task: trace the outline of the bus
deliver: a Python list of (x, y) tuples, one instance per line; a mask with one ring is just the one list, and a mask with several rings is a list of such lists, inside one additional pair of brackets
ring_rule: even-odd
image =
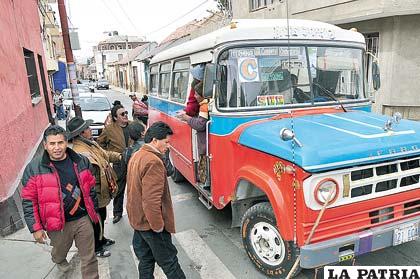
[[(168, 123), (174, 131), (171, 141), (170, 158), (176, 169), (172, 177), (176, 183), (186, 179), (198, 192), (199, 198), (207, 208), (222, 209), (230, 204), (232, 212), (232, 227), (239, 227), (244, 248), (255, 267), (268, 276), (278, 278), (297, 273), (302, 268), (315, 268), (329, 264), (349, 260), (365, 253), (415, 240), (419, 235), (420, 207), (420, 123), (403, 119), (399, 113), (389, 116), (373, 113), (367, 91), (368, 77), (372, 80), (374, 89), (378, 90), (380, 86), (379, 68), (376, 59), (369, 59), (363, 35), (353, 30), (346, 30), (326, 23), (303, 20), (261, 19), (232, 20), (226, 27), (158, 53), (150, 62), (149, 103), (149, 122), (163, 121)], [(198, 178), (197, 132), (185, 122), (176, 117), (177, 112), (185, 109), (192, 79), (190, 71), (196, 64), (205, 66), (203, 94), (209, 101), (209, 120), (206, 127), (206, 146), (207, 180), (204, 184)]]

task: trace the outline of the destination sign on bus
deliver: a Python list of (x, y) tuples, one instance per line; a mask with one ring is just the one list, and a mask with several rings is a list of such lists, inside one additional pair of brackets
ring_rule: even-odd
[(254, 48), (249, 48), (233, 49), (229, 50), (229, 54), (231, 58), (256, 57), (259, 56), (269, 56), (292, 57), (296, 57), (301, 54), (301, 48), (297, 47), (256, 47)]

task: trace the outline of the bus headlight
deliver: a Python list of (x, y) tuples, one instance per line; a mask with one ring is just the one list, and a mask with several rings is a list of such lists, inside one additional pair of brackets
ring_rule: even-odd
[(326, 178), (317, 184), (317, 185), (314, 192), (315, 199), (318, 204), (323, 205), (326, 203), (328, 198), (329, 200), (328, 204), (331, 204), (337, 199), (339, 190), (338, 184), (334, 179), (330, 178)]

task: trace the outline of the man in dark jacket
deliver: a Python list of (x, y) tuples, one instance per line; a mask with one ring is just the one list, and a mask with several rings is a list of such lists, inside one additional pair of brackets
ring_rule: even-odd
[(43, 156), (35, 158), (26, 166), (22, 179), (22, 202), (25, 220), (28, 227), (37, 242), (45, 243), (47, 236), (51, 239), (52, 251), (52, 260), (60, 270), (66, 272), (70, 267), (66, 259), (67, 254), (74, 240), (79, 252), (81, 260), (81, 270), (83, 278), (99, 278), (97, 261), (94, 251), (94, 237), (92, 223), (98, 223), (98, 217), (96, 213), (97, 203), (95, 189), (95, 179), (90, 170), (90, 164), (87, 158), (75, 153), (72, 149), (68, 148), (67, 133), (62, 127), (55, 125), (45, 129), (43, 140), (45, 151)]
[(127, 180), (127, 211), (130, 224), (134, 228), (133, 244), (133, 248), (136, 255), (139, 260), (139, 278), (145, 279), (149, 279), (153, 278), (153, 274), (155, 262), (161, 267), (168, 279), (179, 279), (186, 278), (178, 262), (176, 247), (172, 244), (171, 233), (175, 233), (174, 215), (165, 166), (162, 159), (169, 145), (169, 138), (173, 133), (170, 127), (166, 124), (162, 122), (156, 122), (146, 131), (145, 140), (145, 144), (139, 151), (134, 154), (129, 162)]
[(126, 167), (128, 166), (128, 163), (132, 155), (133, 154), (141, 148), (144, 144), (144, 140), (143, 140), (145, 129), (145, 125), (142, 123), (138, 121), (132, 121), (128, 126), (129, 135), (131, 139), (132, 139), (134, 143), (130, 146), (126, 148), (122, 154), (123, 160)]

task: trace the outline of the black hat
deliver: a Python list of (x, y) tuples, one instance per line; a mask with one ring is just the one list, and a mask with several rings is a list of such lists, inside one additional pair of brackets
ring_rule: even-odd
[(72, 118), (67, 124), (68, 139), (70, 140), (71, 139), (77, 136), (89, 127), (93, 122), (93, 120), (86, 120), (86, 121), (81, 118), (76, 116), (77, 117)]

